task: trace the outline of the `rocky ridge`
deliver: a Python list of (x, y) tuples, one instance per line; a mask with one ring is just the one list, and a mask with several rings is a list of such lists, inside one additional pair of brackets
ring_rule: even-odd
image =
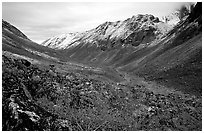
[(172, 27), (172, 26), (160, 21), (159, 18), (155, 17), (152, 15), (147, 15), (149, 14), (143, 15), (139, 14), (139, 15), (134, 16), (123, 21), (110, 22), (106, 22), (100, 25), (94, 29), (84, 32), (80, 33), (73, 33), (65, 34), (57, 36), (50, 38), (42, 43), (43, 46), (47, 46), (51, 48), (58, 49), (67, 49), (71, 47), (76, 46), (80, 44), (84, 44), (95, 45), (104, 49), (115, 47), (118, 45), (127, 44), (131, 44), (135, 46), (137, 46), (140, 44), (149, 44), (149, 43), (167, 33)]

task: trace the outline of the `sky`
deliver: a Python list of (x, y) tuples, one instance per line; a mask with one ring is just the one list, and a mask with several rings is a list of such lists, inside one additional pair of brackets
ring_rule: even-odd
[(161, 17), (169, 14), (180, 7), (182, 5), (188, 3), (181, 2), (183, 3), (175, 2), (166, 2), (162, 3), (154, 2), (139, 3), (135, 2), (95, 2), (97, 3), (91, 2), (60, 2), (56, 3), (52, 2), (48, 3), (44, 2), (37, 2), (39, 3), (33, 2), (2, 2), (2, 18), (8, 22), (15, 26), (19, 29), (32, 40), (38, 43), (40, 43), (53, 36), (68, 33), (77, 32), (81, 32), (89, 30), (95, 28), (99, 25), (107, 21), (111, 21), (112, 22), (120, 20), (124, 20), (138, 14), (151, 14), (157, 17), (161, 18)]

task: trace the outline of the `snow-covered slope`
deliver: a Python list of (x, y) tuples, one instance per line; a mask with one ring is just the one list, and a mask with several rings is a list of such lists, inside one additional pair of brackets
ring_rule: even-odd
[(67, 33), (69, 34), (64, 34), (52, 37), (48, 39), (42, 43), (43, 46), (47, 46), (51, 48), (57, 48), (59, 49), (67, 47), (68, 44), (70, 44), (74, 43), (77, 39), (77, 37), (75, 37), (79, 34), (77, 33)]
[(178, 25), (179, 20), (180, 21), (179, 17), (179, 13), (180, 12), (177, 11), (173, 12), (170, 14), (166, 16), (164, 16), (162, 17), (162, 21), (170, 25), (175, 26), (177, 23)]
[(45, 46), (56, 49), (67, 49), (71, 47), (76, 46), (80, 44), (85, 44), (89, 43), (89, 45), (96, 45), (99, 47), (105, 48), (105, 49), (116, 46), (116, 45), (125, 44), (130, 44), (130, 43), (136, 46), (142, 43), (148, 43), (160, 37), (165, 34), (171, 29), (172, 29), (172, 25), (170, 25), (159, 20), (158, 18), (148, 14), (144, 15), (139, 14), (139, 15), (134, 16), (123, 21), (110, 22), (106, 22), (93, 29), (90, 30), (82, 33), (71, 33), (55, 36), (48, 39), (41, 44)]

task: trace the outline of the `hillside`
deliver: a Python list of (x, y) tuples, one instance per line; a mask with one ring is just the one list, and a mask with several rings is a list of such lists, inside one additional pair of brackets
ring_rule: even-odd
[[(172, 87), (183, 92), (201, 96), (202, 87), (201, 86), (201, 66), (202, 30), (202, 26), (200, 21), (201, 11), (196, 9), (197, 15), (190, 15), (173, 27), (165, 23), (160, 21), (155, 17), (151, 15), (137, 15), (124, 21), (110, 22), (103, 23), (96, 28), (83, 33), (72, 34), (71, 40), (66, 34), (60, 41), (60, 36), (54, 37), (49, 39), (42, 44), (45, 46), (52, 47), (64, 55), (63, 61), (70, 61), (84, 64), (91, 66), (102, 68), (114, 69), (117, 71), (122, 71), (129, 74), (144, 77), (148, 80), (155, 81), (169, 87)], [(50, 41), (54, 39), (56, 41)]]
[(180, 130), (197, 131), (202, 130), (202, 99), (198, 97), (193, 96), (171, 91), (160, 92), (156, 92), (144, 85), (136, 85), (132, 86), (131, 84), (125, 85), (107, 82), (104, 82), (94, 78), (89, 78), (73, 71), (62, 72), (52, 67), (48, 68), (33, 64), (23, 59), (18, 59), (15, 57), (10, 57), (7, 55), (3, 55), (2, 58), (2, 112), (2, 130), (11, 131), (57, 131), (125, 131), (145, 130), (150, 131), (176, 131)]
[(58, 60), (57, 56), (57, 52), (54, 50), (43, 46), (36, 43), (32, 41), (24, 34), (14, 26), (3, 20), (2, 21), (2, 49), (3, 51), (7, 51), (7, 53), (14, 54), (21, 57), (29, 60), (46, 61), (51, 61), (57, 62)]

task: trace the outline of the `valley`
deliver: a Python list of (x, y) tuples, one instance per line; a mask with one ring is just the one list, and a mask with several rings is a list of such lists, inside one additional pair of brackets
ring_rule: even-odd
[(69, 33), (49, 38), (41, 44), (35, 43), (14, 26), (2, 19), (2, 130), (11, 131), (110, 131), (202, 131), (202, 11), (202, 3), (197, 3), (193, 9), (189, 14), (174, 25), (170, 25), (149, 14), (141, 15), (135, 15), (123, 21), (110, 22), (106, 22), (93, 29), (80, 33)]

